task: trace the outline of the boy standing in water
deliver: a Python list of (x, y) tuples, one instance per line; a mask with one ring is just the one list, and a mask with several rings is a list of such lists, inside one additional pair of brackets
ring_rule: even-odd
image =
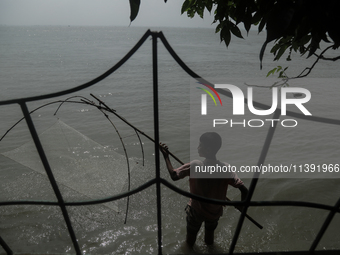
[[(200, 138), (198, 149), (199, 156), (205, 158), (204, 162), (197, 160), (187, 163), (176, 169), (173, 168), (169, 158), (168, 148), (165, 144), (161, 144), (161, 151), (165, 159), (166, 165), (172, 180), (176, 181), (185, 177), (189, 176), (190, 193), (209, 198), (222, 200), (226, 200), (227, 189), (229, 184), (241, 191), (241, 199), (245, 200), (248, 190), (243, 183), (235, 173), (226, 173), (226, 177), (217, 179), (207, 178), (194, 178), (190, 177), (190, 169), (195, 169), (196, 166), (216, 166), (217, 164), (221, 166), (228, 166), (228, 164), (217, 160), (216, 155), (222, 144), (222, 140), (219, 134), (215, 132), (208, 132), (203, 134)], [(218, 221), (223, 212), (223, 208), (222, 205), (213, 204), (197, 201), (199, 200), (190, 199), (186, 208), (187, 231), (186, 242), (192, 247), (195, 243), (198, 232), (203, 222), (205, 222), (205, 243), (211, 246), (214, 242), (214, 232), (218, 224)]]

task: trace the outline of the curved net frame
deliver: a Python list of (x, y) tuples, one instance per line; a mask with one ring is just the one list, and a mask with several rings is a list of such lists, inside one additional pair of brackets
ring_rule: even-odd
[[(259, 177), (259, 173), (255, 173), (251, 182), (247, 199), (241, 202), (235, 202), (209, 199), (197, 196), (182, 190), (160, 177), (159, 141), (158, 96), (157, 41), (160, 40), (171, 55), (175, 60), (188, 74), (199, 82), (212, 85), (210, 82), (202, 78), (190, 69), (179, 57), (173, 50), (167, 41), (162, 32), (152, 32), (148, 30), (139, 41), (117, 64), (100, 76), (82, 85), (56, 93), (20, 99), (13, 99), (0, 102), (0, 105), (19, 104), (39, 155), (40, 161), (42, 166), (39, 171), (44, 171), (50, 182), (57, 200), (58, 201), (4, 201), (0, 202), (0, 206), (19, 205), (25, 204), (36, 205), (47, 205), (60, 207), (64, 219), (75, 250), (77, 254), (82, 254), (66, 206), (76, 206), (100, 204), (112, 202), (122, 198), (130, 196), (154, 185), (156, 186), (157, 203), (158, 247), (158, 254), (162, 254), (162, 227), (161, 204), (161, 184), (184, 196), (207, 202), (231, 206), (240, 205), (244, 206), (236, 228), (228, 254), (234, 254), (234, 250), (242, 228), (245, 217), (246, 218), (248, 208), (254, 206), (299, 206), (322, 209), (328, 211), (328, 215), (308, 251), (293, 252), (295, 251), (284, 252), (284, 254), (339, 254), (340, 250), (324, 251), (316, 251), (317, 246), (336, 213), (340, 213), (340, 196), (334, 206), (322, 204), (299, 201), (252, 201), (252, 197), (255, 190)], [(30, 102), (61, 96), (87, 88), (95, 84), (109, 76), (128, 60), (151, 35), (152, 39), (153, 81), (154, 134), (154, 138), (151, 138), (155, 145), (155, 177), (136, 188), (130, 191), (104, 198), (84, 201), (80, 201), (66, 202), (62, 194), (58, 185), (58, 178), (53, 169), (53, 158), (51, 162), (43, 141), (43, 133), (40, 137), (36, 130), (26, 103)], [(271, 141), (275, 133), (276, 125), (274, 125), (269, 128), (257, 165), (259, 166), (264, 163), (267, 153), (270, 147)], [(288, 116), (335, 125), (340, 125), (340, 120), (311, 116), (305, 116), (297, 113), (287, 112)], [(8, 254), (13, 254), (9, 244), (6, 243), (5, 238), (0, 237), (0, 244)], [(97, 108), (114, 114), (116, 113), (102, 102)], [(216, 90), (223, 95), (232, 98), (231, 93), (221, 89)], [(254, 102), (254, 106), (263, 109), (269, 108), (261, 103)], [(275, 111), (273, 119), (278, 119), (280, 115), (279, 111)], [(278, 254), (275, 252), (261, 252), (255, 254)], [(150, 138), (141, 131), (135, 128), (135, 131)], [(14, 157), (14, 152), (6, 154), (10, 157)], [(175, 158), (178, 162), (183, 163), (179, 159)], [(32, 144), (25, 146), (34, 146)], [(89, 100), (87, 103), (92, 104)]]

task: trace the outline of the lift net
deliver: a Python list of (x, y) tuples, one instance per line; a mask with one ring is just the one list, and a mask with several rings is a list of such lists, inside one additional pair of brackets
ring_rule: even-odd
[[(39, 135), (39, 137), (55, 178), (58, 183), (64, 185), (86, 197), (93, 199), (103, 198), (121, 193), (123, 188), (127, 181), (128, 175), (128, 169), (126, 157), (107, 148), (92, 140), (63, 122), (59, 119), (54, 125)], [(46, 172), (32, 140), (15, 149), (1, 154), (41, 174), (47, 176)], [(111, 202), (104, 205), (118, 212), (117, 202)], [(129, 158), (130, 169), (136, 166), (136, 162)]]

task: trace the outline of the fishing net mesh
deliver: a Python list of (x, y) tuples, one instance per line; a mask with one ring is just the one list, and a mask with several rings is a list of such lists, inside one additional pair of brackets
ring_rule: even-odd
[[(97, 143), (60, 120), (57, 120), (52, 126), (38, 136), (41, 142), (57, 183), (65, 186), (74, 191), (72, 194), (67, 193), (63, 193), (64, 201), (74, 201), (78, 197), (81, 201), (85, 198), (96, 199), (103, 198), (121, 193), (123, 188), (127, 181), (128, 175), (128, 166), (126, 157), (112, 150)], [(13, 150), (1, 154), (43, 175), (47, 176), (44, 168), (34, 143), (33, 140)], [(104, 203), (104, 205), (118, 212), (118, 202)], [(137, 165), (137, 162), (129, 158), (130, 171)]]

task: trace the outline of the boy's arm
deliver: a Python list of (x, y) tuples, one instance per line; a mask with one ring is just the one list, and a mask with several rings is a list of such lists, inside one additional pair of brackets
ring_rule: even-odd
[[(239, 189), (241, 193), (241, 201), (244, 201), (246, 198), (248, 194), (248, 190), (246, 186), (243, 185), (239, 187)], [(243, 209), (243, 206), (235, 206), (235, 208), (236, 208), (240, 211), (244, 210)]]
[(248, 188), (247, 190), (246, 186), (243, 185), (239, 187), (239, 189), (241, 193), (241, 199), (243, 202), (246, 198), (248, 193)]
[(174, 169), (169, 158), (168, 148), (165, 144), (161, 144), (160, 142), (160, 151), (162, 152), (164, 159), (165, 160), (168, 171), (172, 180), (175, 181), (179, 180), (179, 178), (176, 171), (174, 171)]
[(244, 201), (246, 198), (248, 194), (248, 190), (247, 188), (241, 180), (237, 175), (236, 173), (231, 173), (231, 176), (229, 184), (230, 184), (234, 187), (239, 189), (241, 193), (241, 201)]

